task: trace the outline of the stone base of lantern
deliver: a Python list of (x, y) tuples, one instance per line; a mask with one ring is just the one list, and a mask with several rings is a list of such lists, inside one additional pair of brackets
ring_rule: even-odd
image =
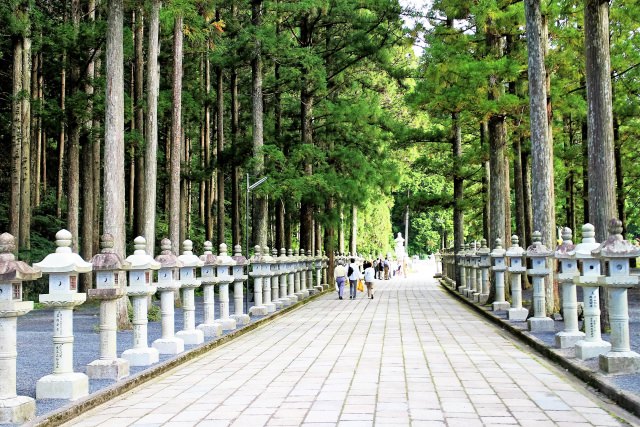
[(125, 350), (122, 354), (122, 358), (129, 361), (130, 366), (148, 366), (158, 362), (159, 360), (159, 351), (155, 348), (148, 348), (137, 348)]
[(201, 324), (196, 327), (196, 329), (202, 331), (205, 337), (220, 337), (223, 333), (223, 325), (216, 321), (209, 324)]
[(472, 294), (472, 298), (474, 302), (479, 303), (480, 301), (480, 293), (476, 292), (475, 292)]
[(120, 358), (109, 360), (103, 360), (99, 359), (94, 361), (87, 365), (87, 376), (91, 379), (105, 379), (118, 380), (128, 376), (130, 374), (129, 363), (127, 360)]
[(555, 335), (555, 346), (562, 349), (566, 348), (570, 348), (575, 346), (578, 341), (584, 340), (585, 334), (579, 331), (575, 332), (567, 332), (563, 331), (559, 332)]
[(35, 416), (36, 407), (35, 400), (26, 396), (17, 396), (10, 398), (0, 399), (0, 424), (21, 424), (31, 419)]
[(308, 297), (308, 292), (302, 291), (298, 291), (300, 292), (296, 292), (295, 295), (297, 297), (297, 301), (300, 301)]
[(276, 310), (278, 310), (282, 309), (284, 305), (282, 301), (279, 299), (271, 302), (275, 305)]
[(250, 316), (246, 314), (240, 314), (238, 315), (231, 315), (230, 317), (236, 321), (236, 325), (238, 326), (242, 326), (246, 325), (250, 323)]
[(287, 298), (289, 299), (290, 303), (290, 305), (292, 305), (298, 302), (301, 299), (295, 294), (293, 295), (288, 295)]
[(292, 303), (291, 299), (289, 297), (283, 297), (278, 300), (283, 303), (283, 307), (287, 307), (293, 304)]
[(484, 305), (488, 302), (489, 294), (486, 294), (480, 293), (478, 299), (479, 304)]
[(599, 357), (599, 363), (600, 369), (610, 374), (619, 373), (624, 373), (628, 374), (640, 372), (640, 354), (632, 351), (625, 352), (610, 352), (606, 354), (601, 354)]
[(187, 331), (183, 330), (176, 333), (176, 337), (182, 339), (186, 345), (198, 345), (204, 343), (204, 335), (203, 331), (196, 329)]
[(551, 318), (547, 317), (541, 318), (543, 317), (533, 317), (528, 319), (528, 327), (529, 331), (534, 332), (551, 332), (555, 331), (555, 326), (554, 322)]
[(265, 308), (266, 306), (267, 312), (268, 313), (272, 313), (276, 311), (276, 305), (272, 302), (268, 302), (270, 303), (264, 303)]
[(173, 337), (164, 339), (162, 338), (155, 340), (152, 344), (153, 348), (157, 350), (159, 354), (164, 354), (173, 355), (178, 354), (184, 352), (184, 342), (182, 339)]
[(611, 348), (611, 344), (602, 340), (594, 342), (586, 341), (582, 340), (575, 344), (575, 354), (578, 359), (585, 360), (596, 357), (602, 354), (608, 353)]
[(459, 293), (466, 296), (465, 293), (465, 292), (467, 288), (464, 286), (459, 286), (457, 289)]
[(510, 303), (508, 302), (493, 302), (492, 305), (492, 310), (495, 311), (505, 311), (510, 309)]
[(263, 305), (259, 306), (254, 306), (250, 307), (249, 311), (249, 315), (252, 316), (264, 316), (268, 314), (267, 309), (268, 308)]
[(220, 324), (223, 331), (227, 331), (236, 329), (237, 324), (236, 320), (230, 317), (226, 319), (216, 319), (215, 322)]
[(508, 320), (513, 321), (519, 321), (523, 322), (527, 319), (529, 312), (529, 310), (524, 308), (510, 308), (508, 311)]
[(88, 377), (82, 373), (67, 373), (63, 374), (54, 374), (48, 375), (39, 379), (36, 384), (36, 399), (53, 399), (76, 400), (87, 395), (89, 390)]
[(307, 290), (309, 294), (309, 296), (312, 296), (316, 294), (317, 292), (318, 291), (314, 288), (308, 288)]
[(323, 285), (315, 285), (314, 288), (319, 293), (323, 292), (325, 288), (324, 289)]

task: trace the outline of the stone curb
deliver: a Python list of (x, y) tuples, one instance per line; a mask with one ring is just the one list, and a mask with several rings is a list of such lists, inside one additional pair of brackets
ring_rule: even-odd
[(330, 288), (309, 297), (290, 306), (282, 309), (219, 338), (187, 351), (130, 377), (117, 382), (86, 397), (73, 402), (51, 413), (43, 415), (23, 424), (23, 426), (46, 427), (57, 426), (69, 421), (87, 411), (155, 378), (159, 375), (165, 373), (174, 368), (208, 352), (269, 322), (297, 309), (321, 296), (330, 292), (334, 292), (334, 288)]
[(637, 416), (640, 416), (640, 397), (620, 389), (615, 385), (608, 381), (606, 376), (579, 365), (565, 357), (556, 350), (537, 338), (494, 315), (489, 311), (482, 307), (475, 304), (448, 286), (440, 279), (440, 285), (459, 300), (464, 302), (467, 306), (471, 307), (477, 312), (481, 314), (497, 326), (505, 330), (536, 351), (572, 374), (580, 380), (602, 393), (621, 407)]

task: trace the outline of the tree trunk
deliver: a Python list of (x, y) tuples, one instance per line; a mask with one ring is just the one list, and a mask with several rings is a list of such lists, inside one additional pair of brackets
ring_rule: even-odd
[(62, 216), (62, 203), (64, 179), (65, 163), (66, 125), (66, 68), (67, 57), (66, 50), (63, 50), (62, 59), (62, 67), (60, 81), (61, 81), (60, 96), (60, 101), (61, 115), (64, 119), (60, 124), (60, 131), (58, 143), (58, 168), (56, 194), (56, 217), (61, 220)]
[[(454, 239), (454, 250), (456, 253), (461, 250), (464, 240), (464, 214), (462, 205), (464, 196), (464, 181), (462, 175), (462, 133), (458, 113), (452, 113), (451, 118), (452, 124), (450, 140), (452, 145), (453, 175), (453, 190), (454, 194), (453, 217)], [(457, 284), (461, 283), (461, 268), (458, 264), (456, 256), (455, 280)]]
[[(263, 132), (263, 103), (262, 80), (262, 41), (257, 34), (254, 43), (254, 48), (253, 57), (251, 62), (252, 76), (252, 97), (253, 151), (254, 163), (253, 174), (255, 179), (261, 178), (264, 173)], [(252, 240), (253, 244), (263, 246), (267, 245), (267, 222), (268, 218), (267, 201), (266, 197), (258, 195), (254, 197), (252, 221)], [(252, 0), (252, 24), (255, 30), (259, 31), (262, 24), (262, 0)]]
[[(240, 170), (233, 160), (231, 172), (232, 202), (231, 208), (232, 212), (232, 241), (234, 245), (241, 244), (241, 228), (240, 191)], [(233, 68), (230, 76), (231, 94), (231, 126), (232, 152), (237, 154), (240, 135), (239, 118), (238, 80), (237, 70)]]
[[(526, 27), (528, 50), (528, 71), (531, 141), (532, 163), (532, 181), (533, 223), (534, 231), (539, 231), (542, 235), (542, 243), (551, 249), (555, 248), (556, 235), (554, 193), (553, 148), (549, 139), (547, 101), (546, 72), (545, 67), (544, 46), (546, 42), (540, 10), (540, 0), (525, 0)], [(553, 272), (545, 277), (546, 309), (548, 314), (554, 313), (559, 310), (554, 290)]]
[(587, 121), (585, 117), (581, 124), (582, 155), (582, 180), (583, 184), (582, 189), (583, 213), (583, 219), (582, 224), (588, 223), (590, 218), (589, 213), (589, 165), (588, 136)]
[(13, 62), (13, 83), (12, 126), (11, 163), (11, 194), (10, 217), (10, 232), (17, 240), (18, 244), (15, 250), (17, 254), (20, 247), (19, 242), (20, 230), (20, 213), (22, 174), (22, 147), (23, 143), (22, 126), (22, 103), (21, 99), (23, 87), (23, 38), (18, 36), (14, 39), (13, 50), (14, 55)]
[[(105, 59), (106, 71), (106, 84), (104, 138), (104, 174), (110, 178), (104, 180), (104, 232), (112, 234), (114, 238), (114, 251), (124, 257), (125, 253), (125, 189), (124, 174), (125, 170), (124, 159), (125, 150), (124, 137), (124, 93), (123, 48), (123, 0), (108, 0), (108, 24)], [(127, 312), (126, 296), (118, 299), (118, 312), (117, 316), (119, 328), (129, 327)]]
[[(72, 245), (73, 252), (78, 252), (79, 229), (80, 197), (80, 144), (81, 124), (77, 112), (72, 109), (68, 112), (69, 134), (69, 151), (68, 188), (67, 192), (68, 204), (67, 228), (73, 236)], [(80, 0), (71, 0), (71, 19), (73, 27), (73, 39), (78, 42), (80, 27), (80, 21), (82, 12), (81, 7)], [(79, 90), (78, 83), (80, 79), (80, 65), (77, 58), (73, 57), (71, 60), (71, 81), (70, 90), (72, 99), (78, 98)]]
[(23, 38), (22, 65), (22, 82), (23, 93), (21, 99), (21, 113), (22, 117), (21, 124), (22, 128), (21, 132), (22, 136), (22, 167), (21, 200), (20, 206), (21, 214), (20, 223), (19, 247), (25, 250), (30, 250), (31, 216), (31, 143), (30, 139), (31, 131), (31, 79), (32, 69), (30, 29), (27, 29)]
[(339, 230), (338, 234), (339, 246), (339, 252), (341, 255), (345, 253), (345, 244), (344, 223), (344, 215), (343, 206), (341, 203), (339, 213)]
[(618, 215), (618, 217), (622, 222), (626, 230), (625, 194), (624, 187), (624, 178), (622, 164), (622, 142), (620, 138), (620, 126), (617, 118), (615, 115), (613, 118), (614, 151), (616, 184), (616, 194), (617, 198), (616, 200)]
[(525, 233), (524, 192), (522, 179), (523, 175), (522, 162), (522, 152), (521, 147), (523, 138), (517, 135), (514, 135), (513, 142), (513, 167), (515, 200), (516, 222), (516, 234), (523, 234)]
[(595, 226), (596, 240), (602, 243), (607, 237), (607, 226), (609, 219), (617, 217), (616, 200), (614, 146), (612, 110), (612, 99), (610, 69), (609, 36), (609, 2), (601, 0), (586, 0), (584, 16), (586, 68), (586, 81), (588, 112), (588, 150), (589, 154), (588, 169), (590, 178), (589, 185), (589, 192), (590, 222)]
[[(491, 176), (489, 163), (483, 155), (483, 171), (484, 169), (482, 180), (483, 206), (483, 237), (489, 239), (490, 219), (490, 191), (489, 191)], [(488, 131), (488, 123), (483, 120), (480, 126), (480, 131), (481, 147), (487, 147)], [(488, 246), (492, 248), (495, 242), (488, 242)], [(446, 244), (442, 238), (444, 244), (442, 249), (446, 248)], [(485, 148), (483, 148), (483, 153), (485, 152)]]
[(357, 233), (358, 229), (357, 224), (357, 219), (358, 209), (355, 205), (351, 205), (351, 222), (350, 237), (349, 244), (350, 254), (354, 257), (357, 253)]
[[(225, 242), (225, 184), (224, 179), (225, 161), (223, 160), (224, 142), (224, 101), (223, 78), (222, 67), (216, 67), (216, 94), (217, 106), (216, 110), (217, 134), (217, 166), (216, 170), (217, 174), (217, 238), (218, 244)], [(217, 20), (221, 19), (218, 15)]]
[(159, 13), (161, 6), (161, 0), (153, 0), (150, 11), (149, 22), (147, 69), (147, 110), (145, 138), (146, 142), (145, 153), (145, 175), (144, 236), (146, 240), (146, 252), (153, 255), (155, 247), (155, 229), (157, 182), (158, 125), (157, 114), (159, 87), (159, 66), (158, 62), (159, 46)]
[(181, 185), (180, 164), (182, 149), (181, 141), (182, 135), (181, 103), (183, 70), (182, 68), (183, 46), (183, 15), (176, 15), (174, 25), (174, 34), (173, 57), (174, 64), (172, 85), (173, 89), (172, 119), (171, 140), (171, 146), (169, 202), (169, 230), (173, 254), (179, 254), (180, 246), (180, 216), (181, 204), (180, 191)]
[(140, 138), (136, 140), (135, 155), (135, 174), (133, 216), (133, 229), (134, 237), (143, 234), (144, 230), (144, 209), (145, 187), (145, 162), (143, 149), (144, 147), (144, 134), (145, 130), (144, 121), (144, 47), (144, 8), (141, 4), (137, 6), (135, 16), (135, 77), (134, 81), (135, 123)]

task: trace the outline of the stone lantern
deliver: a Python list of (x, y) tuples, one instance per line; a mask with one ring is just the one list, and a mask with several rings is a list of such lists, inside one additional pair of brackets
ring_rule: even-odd
[(224, 242), (219, 245), (219, 254), (216, 261), (216, 275), (219, 288), (219, 306), (220, 318), (215, 320), (222, 325), (223, 331), (236, 329), (236, 320), (230, 317), (229, 312), (229, 284), (234, 281), (234, 277), (231, 273), (231, 270), (235, 264), (234, 259), (227, 254), (227, 246)]
[(17, 317), (24, 315), (33, 309), (33, 301), (22, 301), (22, 282), (35, 280), (43, 274), (22, 261), (17, 261), (13, 253), (15, 249), (15, 239), (11, 234), (3, 233), (0, 237), (0, 354), (4, 355), (0, 359), (0, 406), (0, 424), (17, 424), (25, 422), (35, 416), (35, 401), (30, 397), (17, 395), (16, 382), (16, 369)]
[(215, 302), (214, 287), (218, 280), (216, 276), (216, 268), (217, 256), (213, 254), (213, 244), (209, 241), (204, 241), (204, 253), (199, 257), (202, 263), (200, 280), (203, 291), (203, 307), (204, 321), (195, 328), (201, 331), (205, 337), (216, 337), (222, 335), (222, 325), (215, 321)]
[(505, 254), (509, 262), (508, 270), (511, 274), (511, 285), (512, 305), (508, 312), (508, 319), (514, 321), (520, 321), (524, 322), (527, 318), (528, 314), (528, 310), (522, 307), (522, 299), (521, 276), (526, 272), (526, 268), (524, 260), (524, 249), (519, 246), (519, 240), (518, 236), (514, 235), (511, 237), (512, 241), (512, 246), (507, 250)]
[(314, 284), (314, 275), (315, 277), (314, 264), (315, 259), (313, 256), (312, 250), (308, 249), (306, 254), (307, 266), (306, 273), (307, 271), (307, 289), (310, 295), (315, 295), (318, 291)]
[(248, 261), (242, 254), (242, 249), (240, 244), (234, 246), (234, 256), (232, 257), (235, 263), (232, 267), (234, 284), (234, 313), (231, 317), (236, 320), (236, 325), (245, 325), (249, 323), (250, 319), (249, 315), (244, 313), (244, 299), (243, 292), (244, 282), (246, 282), (248, 277), (244, 272), (244, 268), (248, 265)]
[[(155, 259), (159, 266), (158, 272), (157, 276), (158, 280), (155, 284), (160, 294), (161, 304), (161, 325), (162, 333), (161, 338), (155, 340), (152, 345), (161, 354), (167, 354), (171, 355), (178, 354), (184, 351), (184, 340), (175, 336), (175, 321), (174, 316), (175, 292), (179, 291), (181, 285), (179, 278), (179, 269), (183, 264), (171, 250), (171, 242), (168, 238), (161, 239), (161, 252)], [(144, 238), (139, 237), (134, 241), (138, 249), (145, 250)]]
[(177, 258), (184, 264), (180, 268), (180, 280), (182, 293), (183, 313), (183, 330), (177, 332), (175, 336), (182, 339), (186, 345), (198, 345), (204, 342), (204, 336), (203, 331), (195, 328), (195, 289), (200, 287), (201, 281), (196, 275), (196, 269), (202, 266), (203, 262), (192, 252), (193, 244), (191, 240), (188, 239), (183, 242), (183, 253)]
[(280, 275), (279, 280), (279, 284), (280, 288), (279, 293), (280, 300), (283, 304), (283, 306), (290, 306), (292, 302), (288, 295), (288, 280), (289, 270), (288, 259), (285, 248), (281, 248), (279, 258), (278, 256), (279, 270)]
[(507, 252), (501, 247), (502, 242), (500, 238), (496, 238), (494, 248), (490, 255), (493, 260), (493, 265), (491, 268), (495, 274), (495, 300), (492, 304), (492, 311), (498, 311), (509, 310), (511, 304), (505, 300), (505, 290), (504, 275), (507, 268), (505, 256)]
[(479, 263), (479, 257), (477, 254), (477, 249), (479, 249), (479, 246), (475, 240), (469, 252), (469, 256), (468, 260), (469, 264), (470, 284), (470, 288), (467, 294), (468, 298), (474, 301), (478, 301), (481, 285), (478, 281)]
[(329, 282), (328, 273), (329, 257), (327, 257), (324, 253), (322, 260), (322, 267), (323, 271), (322, 276), (323, 276), (322, 283), (324, 289), (329, 289), (330, 285)]
[(478, 298), (478, 302), (483, 305), (486, 304), (489, 296), (489, 270), (491, 266), (491, 250), (488, 248), (486, 239), (481, 239), (481, 247), (476, 252), (479, 258), (479, 267), (481, 271), (481, 282), (478, 286), (480, 291)]
[(595, 230), (593, 225), (587, 223), (582, 228), (582, 242), (576, 245), (575, 250), (575, 257), (580, 263), (581, 274), (573, 278), (575, 284), (582, 287), (584, 306), (584, 318), (583, 322), (584, 326), (585, 334), (584, 340), (578, 341), (575, 345), (575, 354), (577, 358), (584, 360), (606, 353), (611, 349), (611, 344), (601, 339), (600, 317), (599, 292), (598, 279), (600, 275), (600, 261), (592, 255), (592, 251), (598, 248), (601, 245), (595, 241)]
[(455, 256), (458, 262), (458, 267), (460, 271), (460, 283), (457, 284), (457, 289), (460, 294), (464, 294), (467, 288), (466, 279), (465, 252), (466, 254), (466, 244), (462, 243), (460, 250), (455, 254)]
[(442, 263), (442, 253), (439, 251), (434, 254), (434, 255), (436, 270), (436, 274), (435, 272), (434, 278), (438, 278), (442, 277), (442, 270), (443, 272), (441, 261)]
[(564, 330), (555, 334), (555, 346), (561, 348), (569, 348), (574, 347), (576, 343), (584, 338), (585, 334), (578, 329), (578, 308), (576, 286), (574, 282), (574, 278), (579, 275), (578, 264), (575, 255), (575, 246), (572, 241), (572, 232), (570, 228), (564, 227), (561, 232), (562, 244), (558, 245), (554, 254), (555, 258), (559, 261), (559, 271), (556, 276), (558, 281), (562, 288), (562, 303), (563, 309), (562, 313), (564, 322)]
[(273, 276), (273, 272), (272, 267), (275, 262), (270, 253), (268, 245), (262, 248), (262, 262), (264, 263), (263, 292), (263, 305), (267, 308), (267, 312), (271, 313), (276, 311), (276, 306), (271, 300), (271, 280)]
[(299, 295), (299, 289), (296, 289), (295, 273), (296, 271), (296, 258), (292, 249), (290, 247), (287, 251), (287, 261), (288, 269), (287, 267), (288, 275), (288, 296), (292, 303), (295, 303), (301, 299)]
[(75, 400), (88, 394), (88, 377), (83, 373), (77, 373), (73, 371), (73, 308), (86, 301), (86, 294), (77, 292), (78, 274), (91, 272), (93, 266), (71, 251), (72, 235), (68, 230), (60, 230), (56, 235), (56, 252), (48, 255), (39, 263), (35, 263), (34, 267), (49, 275), (49, 294), (40, 294), (39, 301), (46, 306), (53, 306), (54, 330), (53, 334), (54, 354), (53, 373), (39, 379), (36, 384), (36, 399), (60, 399)]
[(161, 267), (160, 263), (155, 261), (152, 256), (146, 253), (146, 240), (140, 236), (134, 240), (134, 253), (125, 259), (130, 263), (129, 276), (127, 287), (127, 295), (132, 299), (133, 313), (133, 348), (123, 351), (122, 357), (128, 360), (131, 366), (147, 366), (159, 362), (159, 353), (157, 349), (148, 346), (148, 335), (147, 331), (148, 317), (148, 298), (156, 292), (157, 288), (153, 282), (153, 272)]
[(100, 300), (100, 358), (87, 365), (87, 375), (92, 379), (107, 379), (118, 380), (129, 375), (129, 361), (117, 357), (117, 304), (116, 300), (125, 295), (126, 291), (122, 283), (118, 283), (119, 278), (125, 275), (121, 273), (129, 269), (129, 263), (123, 260), (121, 256), (114, 251), (114, 237), (110, 234), (104, 234), (101, 238), (101, 253), (95, 255), (91, 261), (93, 268), (96, 273), (96, 289), (88, 289), (88, 295), (91, 300)]
[(640, 372), (640, 354), (631, 351), (629, 333), (628, 295), (628, 289), (638, 286), (638, 275), (630, 275), (630, 259), (640, 256), (640, 249), (623, 239), (622, 232), (622, 222), (617, 219), (611, 219), (608, 226), (609, 238), (591, 253), (608, 264), (607, 275), (598, 277), (598, 283), (609, 291), (609, 320), (611, 328), (611, 352), (599, 355), (599, 364), (601, 369), (608, 373), (635, 373)]
[(262, 298), (263, 286), (263, 279), (265, 275), (265, 268), (266, 266), (263, 262), (260, 245), (256, 245), (254, 248), (254, 254), (250, 261), (252, 271), (248, 275), (253, 278), (254, 292), (254, 305), (249, 310), (249, 314), (252, 316), (263, 316), (267, 314), (267, 309), (263, 304)]
[(316, 282), (315, 287), (318, 293), (319, 292), (323, 292), (324, 288), (322, 285), (322, 264), (323, 262), (322, 251), (318, 249), (316, 252), (316, 256), (314, 264), (314, 266), (316, 270)]
[(547, 266), (547, 258), (553, 255), (553, 252), (546, 247), (542, 242), (542, 236), (539, 231), (535, 231), (532, 235), (532, 244), (527, 249), (525, 253), (526, 257), (531, 259), (532, 268), (527, 270), (528, 274), (532, 276), (533, 286), (533, 300), (534, 316), (528, 319), (528, 326), (530, 331), (535, 332), (546, 332), (555, 330), (554, 320), (546, 316), (545, 289), (545, 278), (550, 274), (550, 270)]
[(279, 281), (280, 275), (279, 271), (280, 267), (280, 263), (278, 257), (278, 250), (274, 247), (271, 252), (271, 258), (274, 260), (271, 264), (271, 301), (275, 306), (276, 310), (283, 308), (283, 303), (279, 297)]
[[(298, 249), (293, 251), (294, 267), (295, 275), (294, 288), (295, 292), (298, 297), (298, 300), (301, 300), (309, 296), (308, 292), (303, 287), (302, 277), (303, 275), (302, 273), (304, 269), (304, 259), (306, 258), (304, 255), (304, 250)], [(360, 262), (358, 258), (356, 262)], [(305, 281), (305, 288), (306, 286), (306, 279)]]

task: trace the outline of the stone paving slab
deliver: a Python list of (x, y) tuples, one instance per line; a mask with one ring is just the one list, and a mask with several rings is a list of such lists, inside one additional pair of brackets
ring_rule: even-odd
[(100, 406), (66, 424), (76, 426), (291, 426), (451, 426), (536, 425), (607, 426), (636, 425), (637, 419), (589, 393), (574, 379), (523, 349), (499, 330), (447, 295), (427, 273), (407, 279), (377, 282), (375, 299), (371, 300), (359, 293), (356, 300), (338, 300), (335, 294), (328, 294)]

